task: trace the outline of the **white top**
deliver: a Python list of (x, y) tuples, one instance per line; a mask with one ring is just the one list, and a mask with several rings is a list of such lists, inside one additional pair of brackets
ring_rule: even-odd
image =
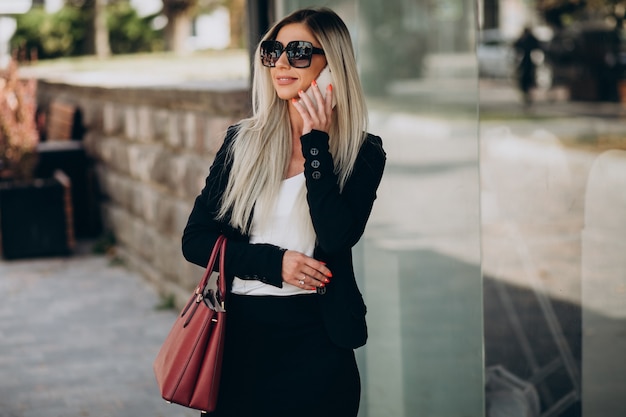
[[(299, 193), (305, 185), (304, 172), (282, 181), (274, 209), (267, 217), (265, 224), (261, 225), (259, 221), (259, 217), (253, 214), (250, 243), (267, 243), (306, 254), (312, 257), (316, 240), (307, 238), (302, 234), (296, 232), (297, 228), (294, 227), (294, 210)], [(232, 286), (232, 293), (243, 295), (262, 295), (285, 296), (300, 294), (311, 294), (316, 290), (305, 290), (296, 286), (283, 282), (283, 287), (279, 288), (256, 280), (245, 280), (235, 277)], [(263, 213), (265, 208), (257, 201), (255, 208), (255, 213)]]

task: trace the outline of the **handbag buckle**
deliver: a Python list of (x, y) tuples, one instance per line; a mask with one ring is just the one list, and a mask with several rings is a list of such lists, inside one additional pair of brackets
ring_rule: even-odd
[(218, 300), (222, 297), (218, 297), (218, 293), (212, 289), (208, 289), (205, 293), (203, 299), (207, 307), (214, 311), (219, 312), (225, 312), (225, 306), (224, 301)]

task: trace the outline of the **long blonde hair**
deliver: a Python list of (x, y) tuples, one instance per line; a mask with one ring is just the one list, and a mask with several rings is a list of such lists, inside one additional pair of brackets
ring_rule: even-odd
[[(245, 232), (249, 232), (249, 222), (255, 202), (260, 199), (269, 208), (275, 199), (292, 153), (292, 141), (288, 110), (288, 102), (279, 98), (274, 89), (269, 69), (261, 65), (260, 60), (255, 59), (253, 65), (252, 105), (253, 116), (241, 121), (228, 156), (234, 160), (218, 217), (223, 219), (229, 215), (231, 225)], [(325, 53), (327, 63), (333, 75), (333, 94), (337, 101), (329, 134), (329, 146), (335, 164), (334, 170), (338, 177), (338, 185), (342, 190), (352, 171), (359, 150), (364, 140), (367, 129), (367, 113), (364, 96), (358, 75), (352, 43), (348, 29), (340, 17), (329, 8), (307, 8), (292, 13), (273, 26), (261, 40), (273, 40), (284, 26), (295, 23), (304, 24), (316, 38)], [(307, 204), (297, 204), (306, 211), (299, 218), (310, 220)], [(260, 55), (260, 42), (256, 49), (255, 57)]]

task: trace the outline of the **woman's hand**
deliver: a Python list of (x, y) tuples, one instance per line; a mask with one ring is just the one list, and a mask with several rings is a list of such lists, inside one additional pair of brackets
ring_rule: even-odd
[(313, 290), (319, 287), (323, 287), (330, 282), (332, 276), (331, 272), (324, 263), (308, 256), (296, 251), (288, 250), (283, 254), (282, 271), (282, 277), (283, 281), (292, 285), (308, 290)]
[(310, 87), (315, 98), (315, 104), (305, 92), (301, 90), (299, 94), (301, 101), (293, 97), (292, 102), (297, 110), (300, 114), (303, 120), (303, 129), (302, 136), (314, 130), (314, 129), (328, 133), (332, 119), (332, 103), (333, 99), (332, 96), (333, 92), (331, 83), (327, 86), (325, 99), (322, 95), (315, 80), (314, 80)]

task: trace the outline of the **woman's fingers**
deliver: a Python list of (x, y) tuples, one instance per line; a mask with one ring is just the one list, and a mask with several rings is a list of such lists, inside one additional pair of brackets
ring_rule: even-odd
[(313, 130), (312, 121), (308, 111), (308, 109), (302, 101), (298, 101), (296, 98), (292, 98), (292, 103), (301, 116), (303, 120), (303, 129), (302, 136), (312, 131)]
[[(303, 271), (307, 276), (316, 281), (320, 284), (328, 284), (333, 275), (329, 272), (323, 272), (319, 269), (314, 268), (309, 266), (309, 269)], [(320, 269), (328, 270), (323, 264), (321, 264), (322, 268)], [(318, 283), (313, 283), (316, 284)]]
[(333, 101), (333, 91), (332, 84), (329, 84), (326, 89), (326, 95), (324, 103), (325, 110), (327, 115), (331, 116), (333, 107), (332, 105)]
[(330, 85), (326, 91), (327, 95), (325, 99), (316, 83), (313, 83), (310, 88), (313, 93), (314, 101), (303, 91), (299, 92), (300, 101), (293, 97), (292, 102), (303, 119), (304, 124), (303, 129), (303, 135), (314, 129), (326, 132), (329, 130), (332, 117), (332, 88)]
[(331, 272), (324, 263), (298, 252), (289, 250), (284, 253), (283, 260), (282, 276), (284, 282), (309, 290), (324, 286), (329, 283), (332, 276)]

